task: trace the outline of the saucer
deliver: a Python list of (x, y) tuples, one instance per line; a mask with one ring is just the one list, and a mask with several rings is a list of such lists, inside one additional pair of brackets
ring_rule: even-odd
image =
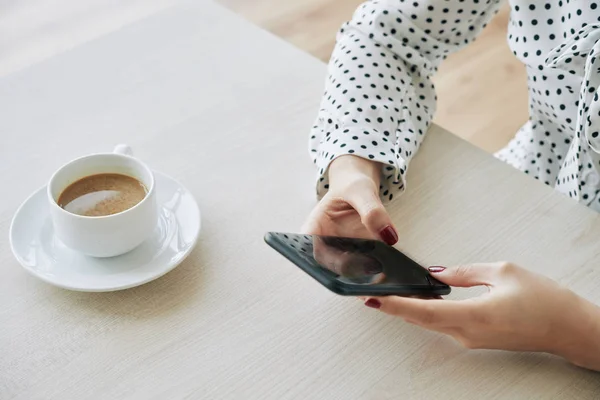
[(159, 220), (152, 236), (131, 252), (116, 257), (106, 258), (94, 258), (83, 255), (68, 248), (55, 236), (49, 213), (49, 206), (45, 187), (38, 190), (27, 199), (16, 212), (10, 228), (10, 242), (12, 251), (19, 262), (28, 272), (46, 282), (62, 288), (79, 291), (97, 292), (112, 291), (130, 288), (146, 283), (160, 277), (173, 269), (186, 258), (196, 244), (200, 230), (200, 211), (192, 194), (179, 183), (164, 174), (154, 172), (156, 181)]

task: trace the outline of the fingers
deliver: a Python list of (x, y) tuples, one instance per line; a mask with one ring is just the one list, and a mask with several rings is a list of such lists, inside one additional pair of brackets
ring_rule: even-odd
[(374, 236), (379, 238), (389, 245), (397, 244), (398, 238), (398, 234), (388, 214), (379, 197), (379, 194), (374, 190), (357, 190), (348, 194), (347, 199), (348, 203), (357, 211), (361, 218), (363, 224)]
[(307, 219), (301, 228), (300, 232), (304, 234), (318, 235), (322, 234), (322, 228), (319, 216), (322, 212), (323, 203), (319, 202), (313, 209), (309, 215)]
[(437, 328), (453, 326), (461, 326), (461, 324), (467, 324), (472, 319), (474, 303), (468, 300), (458, 301), (446, 300), (442, 301), (438, 300), (427, 300), (394, 296), (386, 296), (388, 297), (369, 298), (365, 301), (365, 305), (373, 308), (377, 308), (384, 313), (400, 317), (411, 323), (425, 327), (432, 328)]
[(485, 285), (486, 286), (493, 286), (494, 281), (501, 267), (499, 264), (472, 264), (448, 268), (444, 267), (430, 267), (428, 268), (433, 277), (446, 284), (457, 287), (468, 287)]
[(311, 218), (309, 218), (302, 226), (300, 230), (300, 233), (305, 234), (319, 234), (320, 229), (319, 225), (317, 221)]

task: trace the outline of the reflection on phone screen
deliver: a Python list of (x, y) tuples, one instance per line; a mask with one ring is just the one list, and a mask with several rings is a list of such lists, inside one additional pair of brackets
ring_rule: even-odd
[(409, 285), (430, 285), (428, 272), (418, 264), (397, 250), (378, 241), (373, 240), (294, 234), (274, 233), (278, 239), (304, 259), (312, 266), (342, 282), (354, 284)]

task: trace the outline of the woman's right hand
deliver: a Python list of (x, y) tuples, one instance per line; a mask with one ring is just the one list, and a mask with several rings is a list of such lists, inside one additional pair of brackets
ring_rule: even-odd
[(431, 330), (450, 335), (468, 348), (547, 352), (561, 356), (575, 364), (590, 369), (600, 371), (600, 308), (550, 279), (509, 263), (497, 263), (463, 266), (451, 268), (430, 267), (429, 271), (439, 280), (453, 287), (485, 286), (488, 290), (480, 296), (462, 300), (426, 300), (393, 296), (367, 298), (365, 305), (404, 319), (409, 322)]
[(398, 241), (397, 231), (379, 197), (379, 189), (381, 169), (381, 164), (351, 155), (345, 155), (334, 160), (329, 167), (329, 191), (313, 209), (302, 229), (304, 233), (318, 235), (378, 239), (392, 245)]

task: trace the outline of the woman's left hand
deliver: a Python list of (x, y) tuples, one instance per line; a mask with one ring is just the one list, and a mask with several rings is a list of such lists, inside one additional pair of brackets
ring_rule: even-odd
[(488, 292), (478, 297), (465, 300), (427, 300), (394, 296), (384, 297), (373, 297), (366, 299), (365, 305), (379, 309), (386, 313), (404, 318), (407, 322), (450, 335), (468, 348), (476, 348), (547, 352), (562, 356), (575, 364), (592, 369), (600, 370), (600, 309), (552, 280), (509, 263), (465, 265), (454, 268), (430, 267), (433, 276), (447, 284), (460, 287), (487, 286)]

